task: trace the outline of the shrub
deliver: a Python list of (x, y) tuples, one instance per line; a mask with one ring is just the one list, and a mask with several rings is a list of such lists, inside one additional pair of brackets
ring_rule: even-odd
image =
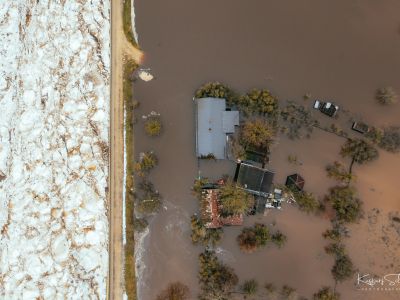
[(253, 227), (245, 227), (237, 238), (238, 243), (241, 250), (245, 252), (252, 252), (263, 246), (265, 246), (271, 238), (268, 227), (263, 224), (256, 223)]
[(156, 300), (185, 300), (189, 299), (189, 288), (185, 285), (184, 284), (179, 282), (175, 282), (168, 285), (166, 289), (161, 292), (157, 297)]
[(144, 128), (147, 135), (152, 137), (160, 135), (162, 130), (162, 123), (160, 117), (156, 115), (152, 115), (148, 117), (147, 118), (145, 122), (144, 127)]
[(397, 96), (393, 88), (391, 87), (385, 87), (377, 90), (376, 95), (377, 102), (383, 105), (387, 105), (392, 104), (397, 102)]
[(199, 262), (200, 266), (199, 273), (199, 280), (200, 286), (202, 291), (199, 298), (204, 300), (213, 299), (225, 299), (230, 293), (237, 284), (238, 282), (238, 278), (233, 269), (219, 261), (214, 252), (206, 249), (204, 252), (199, 255)]
[(258, 283), (255, 279), (251, 279), (244, 282), (241, 288), (244, 293), (248, 295), (254, 295), (257, 293), (258, 289)]
[(329, 287), (323, 287), (323, 288), (313, 295), (313, 300), (339, 300), (340, 298), (339, 294), (335, 292)]
[(214, 229), (212, 228), (206, 228), (203, 223), (198, 217), (193, 215), (191, 218), (191, 231), (192, 229), (191, 237), (193, 244), (200, 244), (204, 246), (206, 246), (210, 244), (214, 247), (221, 239), (223, 230), (219, 228)]

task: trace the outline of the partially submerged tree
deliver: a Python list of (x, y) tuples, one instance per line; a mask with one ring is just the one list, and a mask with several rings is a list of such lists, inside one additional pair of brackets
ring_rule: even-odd
[(230, 267), (219, 261), (214, 252), (206, 249), (204, 252), (199, 255), (199, 262), (200, 266), (199, 273), (199, 281), (201, 289), (201, 293), (199, 298), (204, 300), (213, 299), (226, 299), (233, 290), (238, 283), (238, 278), (233, 269)]
[(344, 145), (342, 146), (340, 154), (344, 157), (348, 157), (351, 158), (351, 163), (349, 169), (349, 173), (352, 173), (352, 168), (354, 163), (363, 164), (370, 162), (378, 158), (378, 151), (370, 144), (364, 140), (360, 139), (348, 139)]
[(243, 125), (241, 129), (241, 143), (246, 146), (252, 146), (257, 148), (261, 148), (269, 146), (273, 140), (274, 136), (274, 128), (264, 120), (259, 118), (252, 120), (247, 120)]
[(355, 196), (355, 191), (352, 187), (348, 186), (337, 186), (330, 189), (329, 193), (326, 197), (327, 201), (333, 205), (331, 206), (335, 209), (337, 220), (345, 222), (353, 222), (357, 221), (361, 218), (362, 214), (362, 202)]
[(244, 190), (236, 185), (233, 181), (228, 181), (220, 188), (219, 192), (221, 205), (221, 214), (224, 216), (229, 216), (246, 213), (254, 204), (254, 200), (253, 196), (249, 194)]
[(245, 252), (252, 252), (263, 246), (267, 245), (267, 242), (271, 240), (271, 238), (268, 227), (263, 224), (257, 223), (252, 227), (247, 227), (243, 228), (241, 234), (237, 238), (238, 243), (241, 250)]
[(199, 244), (205, 246), (206, 246), (210, 244), (214, 246), (221, 240), (222, 234), (223, 232), (221, 228), (206, 228), (201, 220), (197, 216), (193, 215), (191, 218), (191, 231), (192, 229), (191, 237), (193, 244)]
[(339, 294), (335, 292), (332, 288), (328, 287), (322, 287), (318, 292), (313, 295), (313, 300), (339, 300), (340, 298)]
[(156, 300), (188, 300), (190, 295), (189, 290), (189, 288), (184, 284), (180, 282), (176, 282), (169, 284), (166, 289), (161, 292), (157, 297)]
[(334, 163), (327, 166), (326, 169), (328, 177), (332, 178), (344, 184), (348, 184), (354, 180), (356, 176), (352, 174), (348, 172), (348, 171), (343, 164), (337, 161), (334, 162)]
[(267, 115), (272, 116), (277, 114), (278, 110), (278, 99), (270, 93), (270, 91), (266, 89), (261, 90), (253, 89), (247, 93), (239, 98), (238, 103), (239, 107), (249, 114), (256, 113), (262, 115)]
[(397, 102), (397, 97), (396, 93), (392, 87), (385, 87), (377, 90), (376, 94), (376, 98), (379, 103), (383, 105), (387, 105), (392, 104)]
[(217, 98), (221, 98), (225, 99), (230, 106), (234, 104), (236, 100), (236, 98), (235, 94), (230, 88), (223, 84), (219, 82), (209, 82), (200, 87), (195, 93), (195, 97), (198, 98), (204, 98), (208, 97)]
[(161, 119), (159, 115), (149, 115), (145, 121), (144, 126), (145, 132), (147, 135), (152, 137), (160, 135), (162, 130), (162, 124)]
[(258, 289), (258, 282), (254, 279), (249, 280), (245, 281), (241, 287), (241, 290), (247, 295), (254, 295), (257, 293)]

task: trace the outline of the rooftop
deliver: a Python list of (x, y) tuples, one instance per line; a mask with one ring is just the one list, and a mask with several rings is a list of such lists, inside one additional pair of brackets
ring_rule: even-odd
[(271, 192), (274, 175), (274, 173), (270, 171), (253, 165), (245, 162), (241, 162), (237, 164), (236, 172), (234, 179), (237, 183), (247, 191), (253, 194), (261, 196), (265, 196)]
[(226, 111), (226, 100), (218, 98), (200, 98), (196, 100), (196, 109), (197, 107), (196, 116), (196, 147), (197, 157), (203, 157), (212, 155), (215, 159), (226, 159), (226, 151), (227, 135), (235, 132), (235, 126), (239, 125), (239, 111)]

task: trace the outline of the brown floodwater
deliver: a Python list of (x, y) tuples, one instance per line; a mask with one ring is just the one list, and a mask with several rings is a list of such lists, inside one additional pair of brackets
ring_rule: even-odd
[[(374, 125), (400, 125), (400, 105), (383, 108), (374, 102), (374, 92), (378, 87), (393, 86), (400, 94), (400, 2), (396, 0), (336, 0), (279, 1), (265, 0), (203, 0), (135, 1), (136, 23), (140, 44), (145, 53), (143, 67), (150, 68), (155, 79), (149, 82), (137, 81), (134, 88), (135, 98), (140, 102), (135, 133), (136, 152), (154, 149), (159, 158), (159, 164), (150, 177), (164, 198), (164, 209), (151, 221), (149, 234), (145, 239), (142, 265), (146, 266), (141, 276), (139, 294), (141, 300), (153, 300), (158, 292), (171, 281), (181, 281), (190, 286), (193, 299), (197, 294), (197, 258), (202, 248), (191, 245), (189, 222), (190, 216), (197, 211), (197, 203), (190, 191), (194, 178), (199, 174), (216, 178), (225, 173), (232, 173), (233, 165), (227, 161), (213, 165), (208, 162), (198, 165), (195, 155), (194, 108), (192, 99), (195, 89), (204, 82), (216, 80), (224, 82), (241, 93), (251, 88), (268, 88), (282, 100), (292, 100), (312, 105), (302, 99), (307, 92), (314, 98), (332, 99), (354, 116)], [(286, 204), (281, 211), (272, 211), (268, 215), (248, 218), (245, 223), (263, 222), (279, 229), (289, 237), (284, 249), (269, 247), (252, 254), (242, 254), (235, 241), (241, 228), (226, 228), (218, 252), (221, 258), (235, 269), (241, 280), (256, 278), (260, 283), (271, 282), (278, 286), (288, 284), (297, 289), (299, 295), (309, 297), (323, 285), (334, 286), (330, 271), (333, 261), (323, 250), (325, 243), (320, 234), (331, 225), (327, 219), (307, 215)], [(400, 197), (397, 191), (400, 156), (381, 152), (379, 160), (368, 165), (355, 167), (359, 195), (365, 203), (366, 216), (373, 207), (382, 210), (378, 221), (371, 225), (368, 218), (350, 227), (347, 249), (360, 272), (369, 272), (379, 275), (399, 271), (399, 238), (392, 235), (390, 247), (381, 242), (381, 227), (385, 224), (389, 211), (400, 211)], [(288, 174), (298, 171), (306, 180), (306, 189), (322, 197), (334, 182), (326, 179), (325, 166), (336, 159), (343, 139), (317, 130), (310, 140), (290, 141), (281, 137), (273, 148), (269, 167), (276, 172), (275, 182), (282, 184)], [(355, 278), (337, 286), (344, 299), (399, 299), (400, 292), (359, 291), (355, 285)], [(151, 139), (144, 136), (141, 116), (148, 114), (153, 110), (161, 114), (166, 129), (161, 137)], [(295, 167), (286, 161), (289, 154), (296, 155), (301, 163)]]

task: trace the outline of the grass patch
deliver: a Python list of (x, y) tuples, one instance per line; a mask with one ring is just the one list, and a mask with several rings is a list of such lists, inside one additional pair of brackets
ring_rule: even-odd
[(125, 35), (127, 39), (134, 47), (138, 47), (137, 41), (135, 40), (132, 28), (131, 13), (132, 8), (131, 5), (131, 0), (124, 0), (123, 17), (123, 28)]
[(125, 205), (126, 211), (126, 243), (124, 251), (125, 251), (125, 288), (129, 300), (137, 300), (136, 287), (135, 260), (134, 251), (135, 247), (134, 242), (134, 199), (131, 192), (134, 184), (133, 176), (134, 168), (133, 129), (133, 116), (135, 107), (133, 99), (133, 95), (131, 75), (138, 66), (134, 60), (125, 58), (124, 64), (123, 85), (123, 94), (124, 108), (126, 112), (126, 122), (125, 126), (126, 134), (127, 171), (126, 188), (126, 194), (127, 196)]

